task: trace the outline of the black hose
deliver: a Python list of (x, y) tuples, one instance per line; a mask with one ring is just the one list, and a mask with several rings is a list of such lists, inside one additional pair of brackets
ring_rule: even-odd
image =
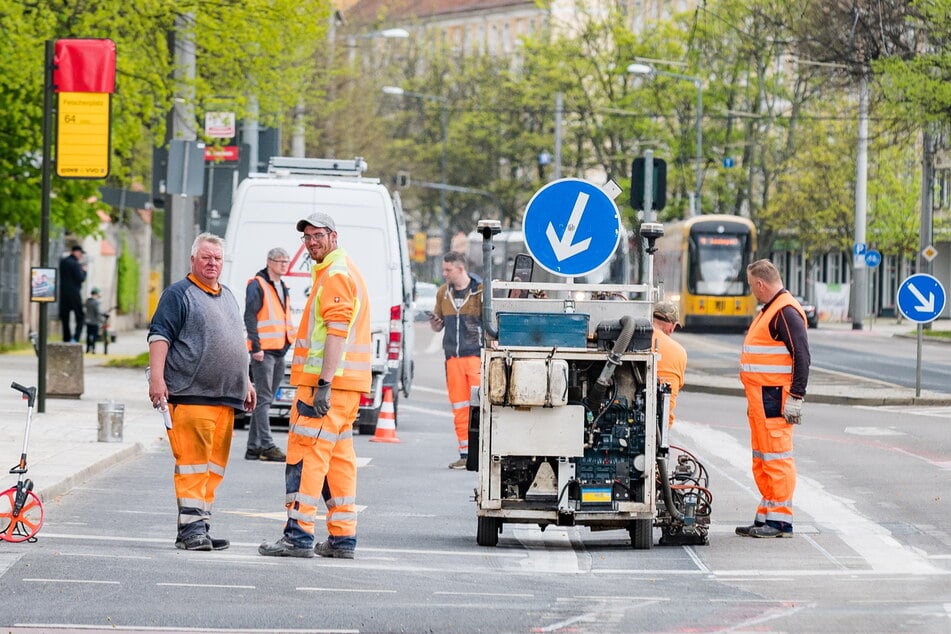
[(656, 461), (658, 471), (658, 475), (660, 479), (663, 498), (668, 512), (675, 520), (682, 522), (684, 518), (683, 514), (673, 505), (672, 491), (669, 482), (668, 475), (666, 457), (658, 455)]
[(604, 368), (592, 388), (593, 403), (599, 403), (609, 385), (614, 372), (621, 363), (621, 357), (627, 350), (633, 337), (636, 326), (635, 320), (627, 315), (620, 318), (621, 332), (606, 360)]

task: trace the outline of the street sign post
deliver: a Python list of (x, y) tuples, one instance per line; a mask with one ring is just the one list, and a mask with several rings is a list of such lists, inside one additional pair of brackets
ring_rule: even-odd
[(897, 304), (901, 314), (912, 321), (917, 322), (916, 397), (920, 396), (922, 344), (923, 330), (922, 324), (934, 321), (944, 309), (946, 301), (945, 290), (939, 280), (929, 274), (914, 274), (905, 279), (900, 286), (897, 295)]
[(527, 205), (523, 218), (523, 229), (526, 248), (541, 267), (557, 275), (565, 277), (583, 276), (594, 271), (607, 262), (617, 248), (621, 233), (620, 215), (612, 197), (605, 189), (615, 194), (621, 190), (611, 181), (603, 189), (580, 179), (568, 178), (549, 183), (537, 191)]
[(876, 250), (867, 250), (864, 256), (865, 263), (867, 267), (872, 268), (879, 266), (882, 260), (882, 256), (880, 252)]

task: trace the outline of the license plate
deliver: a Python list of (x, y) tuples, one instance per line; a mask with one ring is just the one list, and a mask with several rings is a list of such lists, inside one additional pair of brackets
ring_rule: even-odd
[(291, 387), (279, 387), (275, 394), (274, 400), (275, 402), (292, 403), (295, 393), (295, 388)]

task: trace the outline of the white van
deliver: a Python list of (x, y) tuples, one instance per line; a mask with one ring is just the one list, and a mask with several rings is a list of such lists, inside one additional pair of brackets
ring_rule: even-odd
[[(222, 280), (233, 292), (242, 306), (247, 282), (254, 274), (265, 266), (267, 252), (273, 247), (282, 247), (292, 256), (285, 282), (289, 286), (295, 325), (299, 323), (310, 289), (312, 261), (295, 228), (297, 220), (318, 211), (330, 214), (335, 220), (339, 244), (352, 258), (364, 276), (370, 297), (373, 352), (371, 392), (361, 398), (360, 413), (355, 425), (361, 434), (374, 433), (383, 399), (383, 387), (392, 387), (394, 413), (398, 416), (398, 393), (409, 395), (413, 377), (412, 281), (404, 217), (398, 194), (393, 195), (376, 179), (361, 176), (368, 166), (362, 158), (348, 160), (275, 157), (270, 160), (267, 174), (252, 174), (238, 186), (228, 221)], [(293, 393), (286, 385), (275, 398), (275, 405), (288, 413)]]

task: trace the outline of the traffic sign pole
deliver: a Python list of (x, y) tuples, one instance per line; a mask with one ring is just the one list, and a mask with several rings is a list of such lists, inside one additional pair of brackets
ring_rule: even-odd
[(920, 396), (921, 388), (921, 373), (923, 324), (932, 322), (943, 312), (946, 300), (945, 291), (939, 280), (930, 275), (921, 273), (910, 276), (903, 281), (899, 288), (897, 295), (897, 305), (901, 314), (917, 324), (916, 397)]

